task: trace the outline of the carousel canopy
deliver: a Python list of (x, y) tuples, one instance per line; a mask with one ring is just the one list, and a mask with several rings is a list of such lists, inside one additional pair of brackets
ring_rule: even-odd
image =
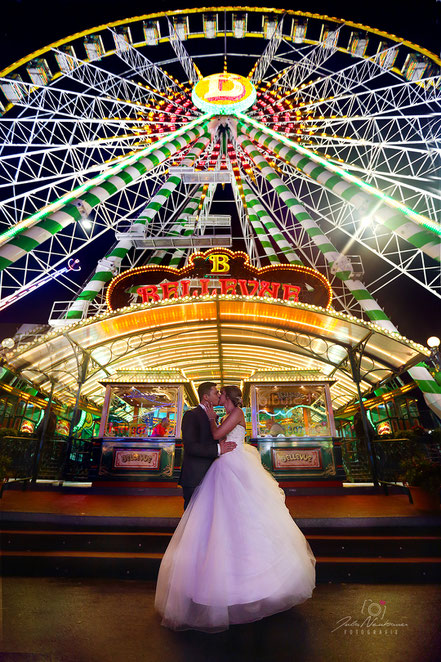
[(316, 306), (260, 297), (247, 297), (219, 294), (138, 304), (81, 321), (39, 337), (33, 342), (7, 354), (8, 364), (44, 392), (50, 390), (50, 379), (56, 382), (54, 396), (66, 402), (74, 401), (79, 383), (83, 383), (80, 395), (100, 406), (104, 396), (103, 381), (113, 381), (121, 370), (139, 371), (177, 369), (196, 384), (208, 380), (221, 384), (240, 383), (251, 378), (257, 371), (318, 370), (323, 377), (333, 381), (331, 392), (334, 408), (338, 408), (357, 396), (356, 385), (350, 363), (351, 354), (359, 366), (361, 392), (369, 390), (372, 386), (404, 371), (428, 355), (428, 349), (395, 333), (389, 332), (372, 323)]

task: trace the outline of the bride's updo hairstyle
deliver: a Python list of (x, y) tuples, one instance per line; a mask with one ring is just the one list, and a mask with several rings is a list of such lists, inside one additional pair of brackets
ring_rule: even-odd
[(225, 394), (231, 401), (236, 407), (243, 407), (242, 394), (240, 388), (234, 385), (229, 386), (221, 387), (221, 391), (225, 393)]

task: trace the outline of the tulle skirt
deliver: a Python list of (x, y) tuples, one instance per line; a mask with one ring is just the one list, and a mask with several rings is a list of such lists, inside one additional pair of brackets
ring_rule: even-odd
[(159, 570), (154, 608), (162, 615), (162, 625), (175, 630), (195, 629), (210, 632), (224, 631), (232, 624), (248, 623), (287, 609), (310, 598), (315, 587), (315, 558), (308, 542), (292, 518), (285, 504), (285, 497), (277, 482), (262, 465), (258, 451), (252, 446), (245, 444), (215, 460), (194, 493), (167, 548)]

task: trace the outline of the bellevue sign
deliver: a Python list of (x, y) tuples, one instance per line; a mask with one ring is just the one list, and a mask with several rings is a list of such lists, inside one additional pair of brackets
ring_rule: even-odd
[(234, 251), (224, 248), (214, 248), (204, 252), (198, 252), (191, 255), (187, 265), (180, 269), (165, 266), (149, 265), (128, 270), (121, 273), (110, 282), (107, 293), (107, 305), (113, 310), (135, 303), (147, 303), (170, 299), (180, 299), (199, 296), (234, 295), (249, 297), (264, 297), (311, 304), (326, 308), (331, 304), (332, 292), (329, 282), (323, 275), (313, 269), (299, 265), (280, 264), (257, 268), (250, 264), (248, 256), (240, 251)]

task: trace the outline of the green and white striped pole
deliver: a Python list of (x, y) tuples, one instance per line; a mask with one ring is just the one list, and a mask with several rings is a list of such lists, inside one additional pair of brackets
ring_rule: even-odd
[(294, 264), (303, 265), (299, 257), (294, 251), (291, 244), (285, 238), (273, 220), (261, 204), (249, 185), (245, 183), (243, 185), (243, 192), (251, 223), (267, 256), (271, 263), (281, 263), (274, 249), (269, 237), (271, 236), (283, 253), (289, 263)]
[[(175, 235), (187, 236), (191, 235), (194, 231), (193, 229), (186, 228), (188, 217), (193, 215), (197, 209), (198, 209), (205, 186), (201, 185), (197, 190), (194, 196), (190, 198), (187, 205), (183, 210), (173, 226), (170, 229), (169, 234), (170, 236)], [(173, 253), (168, 265), (172, 267), (177, 267), (186, 251), (181, 249), (177, 249)], [(163, 260), (167, 254), (167, 250), (159, 250), (154, 253), (150, 260), (150, 264), (162, 264)]]
[(431, 375), (424, 363), (419, 363), (408, 370), (408, 373), (417, 384), (423, 393), (425, 401), (428, 407), (432, 409), (441, 420), (441, 387)]
[[(180, 183), (183, 178), (178, 175), (172, 175), (151, 200), (136, 220), (136, 225), (140, 224), (145, 225), (151, 222), (161, 208)], [(179, 166), (186, 167), (191, 167), (195, 161), (206, 148), (211, 139), (210, 135), (205, 134), (193, 145), (191, 150)]]
[[(85, 315), (90, 304), (104, 288), (107, 283), (113, 278), (115, 271), (120, 265), (122, 260), (132, 247), (134, 241), (129, 238), (124, 238), (118, 242), (111, 252), (98, 262), (95, 273), (72, 304), (66, 315), (66, 319), (80, 319)], [(171, 176), (159, 190), (134, 222), (132, 227), (138, 225), (143, 226), (151, 222), (162, 206), (181, 182), (181, 176)], [(182, 163), (182, 167), (190, 167), (205, 149), (210, 141), (210, 136), (206, 133), (194, 144)]]
[[(237, 141), (259, 169), (267, 181), (290, 210), (296, 219), (313, 241), (331, 267), (341, 256), (327, 236), (323, 234), (316, 222), (312, 219), (309, 213), (295, 197), (291, 190), (287, 187), (252, 142), (244, 136), (238, 136)], [(335, 275), (345, 283), (369, 319), (387, 330), (394, 332), (396, 328), (375, 300), (361, 281), (352, 279), (349, 271), (338, 271)]]
[[(238, 142), (249, 155), (278, 195), (285, 203), (308, 234), (313, 240), (331, 266), (335, 260), (339, 257), (339, 253), (313, 220), (305, 209), (294, 196), (292, 192), (286, 187), (275, 172), (252, 143), (244, 137), (238, 136)], [(338, 272), (334, 274), (343, 281), (368, 317), (372, 321), (382, 328), (395, 333), (399, 333), (395, 326), (380, 307), (362, 282), (352, 280), (348, 272)], [(441, 418), (441, 388), (433, 378), (423, 363), (409, 369), (408, 373), (417, 384), (423, 394), (427, 405)]]
[[(81, 220), (82, 216), (80, 209), (87, 213), (92, 209), (139, 178), (165, 160), (182, 149), (205, 133), (204, 124), (209, 116), (205, 115), (192, 122), (192, 128), (187, 125), (170, 136), (170, 139), (159, 146), (156, 142), (124, 160), (123, 164), (118, 164), (119, 171), (115, 175), (115, 166), (107, 171), (107, 180), (103, 174), (96, 177), (85, 185), (80, 186), (67, 196), (63, 196), (60, 200), (64, 201), (69, 197), (69, 201), (54, 212), (39, 212), (37, 222), (31, 217), (19, 225), (17, 229), (5, 232), (0, 238), (0, 271), (8, 267), (12, 264), (73, 222)], [(87, 191), (83, 192), (86, 187)]]
[(394, 233), (437, 261), (441, 261), (441, 227), (423, 216), (372, 187), (353, 175), (346, 172), (341, 168), (331, 164), (321, 157), (272, 130), (265, 127), (255, 120), (248, 119), (237, 124), (239, 131), (260, 145), (272, 151), (299, 170), (356, 208), (362, 211), (364, 217), (373, 214), (376, 220)]

